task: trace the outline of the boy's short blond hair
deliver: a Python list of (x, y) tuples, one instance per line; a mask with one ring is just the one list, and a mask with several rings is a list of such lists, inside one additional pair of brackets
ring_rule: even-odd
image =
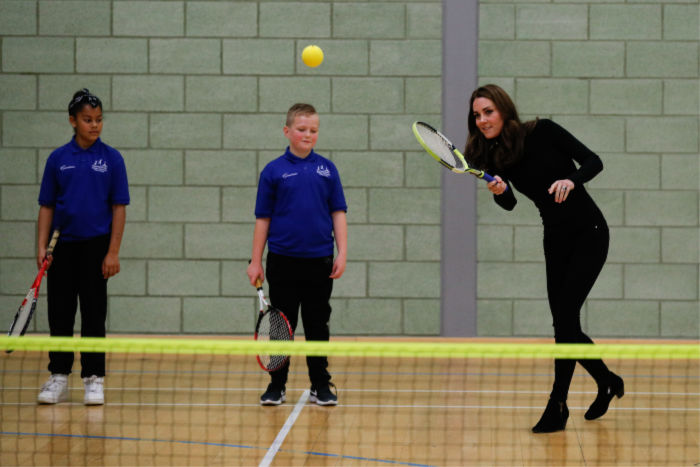
[(287, 127), (291, 126), (294, 122), (294, 119), (299, 115), (313, 115), (317, 114), (316, 110), (311, 104), (301, 103), (296, 103), (290, 107), (287, 113), (286, 122)]

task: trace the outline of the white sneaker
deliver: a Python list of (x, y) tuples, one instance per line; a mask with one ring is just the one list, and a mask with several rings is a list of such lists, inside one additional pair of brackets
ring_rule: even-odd
[(68, 399), (68, 374), (52, 374), (46, 383), (42, 387), (38, 396), (38, 402), (42, 404), (55, 404)]
[(85, 388), (84, 405), (104, 405), (104, 393), (103, 389), (104, 381), (104, 377), (99, 377), (94, 375), (92, 376), (83, 378)]

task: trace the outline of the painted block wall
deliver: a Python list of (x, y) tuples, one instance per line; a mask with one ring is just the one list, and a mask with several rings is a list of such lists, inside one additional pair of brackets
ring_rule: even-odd
[[(317, 150), (338, 165), (349, 206), (349, 260), (345, 276), (334, 284), (332, 332), (336, 335), (435, 335), (439, 333), (439, 294), (440, 169), (424, 156), (412, 135), (409, 124), (418, 118), (441, 123), (441, 3), (437, 1), (362, 2), (220, 1), (126, 1), (0, 0), (0, 305), (8, 325), (35, 269), (37, 197), (45, 160), (52, 149), (67, 142), (72, 135), (65, 108), (77, 89), (87, 87), (102, 99), (106, 116), (102, 139), (122, 152), (126, 162), (132, 196), (121, 253), (122, 272), (109, 281), (109, 333), (199, 333), (250, 334), (258, 307), (245, 273), (252, 242), (256, 180), (265, 164), (282, 153), (287, 143), (282, 132), (287, 108), (297, 101), (311, 102), (321, 114), (321, 130)], [(302, 47), (312, 43), (324, 48), (326, 59), (320, 67), (311, 70), (300, 61)], [(32, 331), (48, 331), (44, 302)]]
[[(331, 327), (335, 335), (435, 335), (439, 334), (440, 172), (417, 148), (408, 126), (416, 118), (440, 123), (441, 3), (437, 1), (115, 1), (1, 0), (0, 7), (0, 307), (10, 319), (35, 270), (37, 196), (44, 163), (51, 150), (71, 138), (66, 108), (73, 91), (86, 86), (103, 99), (106, 120), (102, 139), (122, 152), (127, 163), (132, 197), (121, 255), (123, 272), (110, 281), (109, 331), (113, 333), (249, 333), (256, 306), (244, 273), (251, 245), (254, 198), (259, 170), (284, 149), (283, 114), (294, 101), (309, 101), (319, 109), (322, 124), (318, 150), (339, 166), (349, 204), (350, 258), (345, 276), (335, 284)], [(495, 82), (511, 92), (524, 118), (548, 117), (562, 124), (604, 158), (605, 170), (587, 186), (609, 220), (612, 239), (609, 260), (583, 312), (583, 324), (593, 337), (698, 337), (698, 129), (698, 0), (638, 1), (482, 1), (480, 5), (479, 82)], [(546, 300), (538, 213), (524, 199), (513, 213), (500, 212), (482, 186), (478, 193), (478, 333), (483, 336), (552, 336)], [(321, 68), (309, 69), (300, 62), (301, 49), (312, 42), (322, 46), (327, 56)], [(39, 313), (33, 331), (47, 332), (45, 313)]]
[[(612, 235), (607, 263), (581, 314), (584, 328), (593, 337), (699, 338), (698, 276), (699, 106), (698, 70), (699, 10), (697, 1), (571, 1), (548, 2), (522, 1), (482, 1), (480, 7), (479, 82), (500, 84), (512, 95), (524, 120), (538, 117), (556, 120), (602, 157), (605, 170), (586, 185), (607, 218)], [(496, 206), (488, 190), (479, 189), (478, 258), (478, 333), (485, 336), (551, 336), (553, 332), (546, 298), (541, 227), (537, 211), (521, 194), (515, 211), (507, 213)]]

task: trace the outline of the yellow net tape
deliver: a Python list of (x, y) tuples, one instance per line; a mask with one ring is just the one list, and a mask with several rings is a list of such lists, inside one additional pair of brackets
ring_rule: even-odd
[(700, 343), (682, 344), (672, 342), (660, 344), (570, 344), (453, 342), (403, 342), (349, 341), (319, 342), (315, 341), (283, 341), (261, 342), (237, 339), (182, 338), (124, 337), (91, 338), (44, 337), (25, 336), (21, 337), (0, 337), (0, 348), (9, 351), (74, 351), (130, 353), (207, 354), (247, 354), (270, 353), (290, 355), (365, 356), (436, 358), (556, 358), (579, 359), (611, 357), (637, 359), (700, 359)]

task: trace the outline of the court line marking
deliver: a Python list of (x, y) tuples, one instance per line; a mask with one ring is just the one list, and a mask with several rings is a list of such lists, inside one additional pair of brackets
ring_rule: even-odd
[[(262, 447), (235, 444), (212, 442), (185, 440), (174, 440), (151, 438), (144, 438), (120, 436), (63, 434), (54, 433), (20, 432), (0, 431), (0, 435), (45, 437), (83, 439), (98, 439), (122, 441), (149, 442), (195, 445), (213, 446), (231, 448), (262, 450)], [(311, 451), (283, 450), (281, 452), (300, 453), (314, 456), (356, 460), (388, 464), (401, 465), (416, 467), (432, 467), (428, 464), (423, 464), (387, 459), (375, 458)]]
[[(439, 371), (435, 372), (425, 371), (420, 372), (412, 371), (333, 371), (334, 375), (407, 376), (461, 376), (502, 377), (534, 377), (551, 378), (552, 372), (530, 373), (478, 372), (474, 371), (466, 372)], [(207, 370), (132, 370), (108, 369), (109, 374), (140, 375), (238, 375), (244, 376), (251, 375), (259, 375), (260, 371)], [(680, 374), (640, 374), (636, 375), (623, 375), (627, 379), (684, 379), (693, 380), (700, 379), (700, 375)], [(9, 369), (4, 369), (0, 373), (17, 374), (46, 374), (45, 370)], [(587, 374), (575, 374), (572, 378), (588, 378)], [(298, 374), (294, 371), (289, 371), (291, 376)]]
[[(343, 388), (343, 392), (366, 392), (375, 393), (379, 392), (402, 393), (470, 394), (549, 394), (551, 391), (537, 390), (510, 390), (486, 389), (482, 390), (474, 389), (455, 390), (447, 389), (418, 389), (348, 388)], [(178, 388), (174, 387), (167, 388), (163, 387), (105, 387), (104, 391), (142, 392), (146, 391), (159, 392), (259, 392), (261, 388), (203, 387), (182, 387)], [(700, 396), (700, 392), (634, 391), (627, 391), (626, 395), (647, 396), (661, 396), (694, 397)], [(41, 387), (5, 387), (4, 390), (27, 391), (35, 391)], [(585, 395), (598, 394), (595, 390), (589, 391), (569, 391), (569, 395), (581, 394)], [(70, 387), (69, 391), (83, 391), (82, 387)], [(304, 388), (290, 388), (291, 391), (304, 391)]]
[(277, 435), (277, 436), (261, 461), (258, 467), (269, 467), (274, 459), (288, 433), (290, 432), (299, 415), (306, 404), (306, 403), (309, 398), (310, 392), (307, 388), (302, 394), (295, 406), (294, 409)]
[[(475, 405), (463, 405), (395, 404), (339, 404), (335, 407), (342, 408), (385, 408), (408, 409), (460, 409), (479, 410), (483, 409), (496, 410), (541, 410), (541, 406)], [(203, 407), (260, 407), (260, 404), (230, 403), (169, 403), (165, 402), (153, 403), (139, 403), (107, 402), (104, 407), (190, 407), (194, 408)], [(620, 411), (687, 412), (700, 412), (700, 408), (690, 407), (610, 407), (609, 411)], [(0, 406), (22, 406), (45, 407), (55, 407), (55, 405), (42, 405), (35, 402), (1, 402)], [(58, 406), (84, 406), (83, 402), (61, 402)], [(588, 410), (588, 406), (569, 406), (569, 410)]]

